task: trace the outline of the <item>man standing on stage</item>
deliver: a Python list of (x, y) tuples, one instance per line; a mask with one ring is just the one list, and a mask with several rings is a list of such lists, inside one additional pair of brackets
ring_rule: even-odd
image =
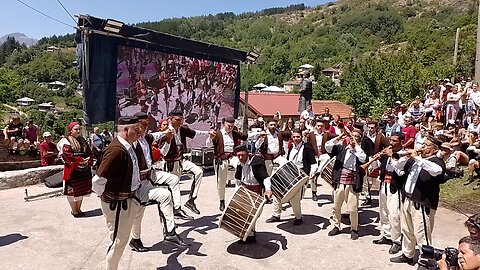
[[(303, 139), (302, 132), (298, 129), (293, 129), (292, 134), (293, 144), (289, 148), (287, 155), (287, 160), (293, 162), (296, 166), (304, 171), (308, 176), (313, 177), (311, 173), (316, 171), (316, 165), (315, 152), (313, 148), (309, 142), (304, 142)], [(297, 226), (303, 223), (301, 208), (301, 198), (303, 191), (302, 187), (292, 198), (290, 201), (295, 218), (293, 225)], [(272, 217), (266, 220), (267, 223), (280, 222), (281, 220), (280, 216), (282, 209), (281, 201), (274, 197), (273, 200), (273, 213)]]
[(219, 208), (222, 212), (225, 208), (225, 190), (228, 174), (229, 165), (236, 167), (238, 160), (233, 154), (234, 148), (238, 145), (240, 140), (246, 141), (249, 135), (234, 130), (235, 119), (232, 116), (225, 119), (224, 127), (221, 130), (211, 131), (206, 141), (206, 147), (214, 147), (214, 168), (217, 180), (217, 190), (220, 202)]
[[(140, 179), (142, 182), (142, 186), (147, 186), (152, 189), (157, 185), (167, 185), (171, 191), (172, 199), (173, 197), (174, 213), (174, 217), (186, 220), (191, 220), (194, 218), (187, 215), (181, 208), (179, 181), (179, 177), (173, 174), (157, 170), (153, 170), (152, 165), (152, 143), (163, 138), (169, 141), (172, 139), (173, 135), (172, 131), (168, 130), (164, 134), (163, 132), (145, 133), (148, 126), (148, 117), (146, 113), (142, 112), (139, 112), (134, 115), (139, 121), (139, 126), (141, 130), (141, 134), (137, 140), (133, 145), (134, 150), (137, 156), (140, 173)], [(140, 252), (148, 251), (148, 248), (144, 247), (140, 237), (141, 233), (141, 223), (144, 215), (145, 207), (143, 207), (135, 218), (132, 229), (131, 236), (131, 240), (129, 244), (135, 251)], [(162, 154), (166, 154), (165, 146), (162, 153)]]
[(184, 171), (191, 171), (194, 175), (191, 187), (188, 201), (185, 203), (185, 207), (189, 209), (196, 214), (200, 214), (200, 212), (197, 208), (195, 203), (203, 175), (203, 170), (191, 161), (184, 159), (183, 155), (187, 150), (186, 137), (193, 139), (196, 135), (203, 134), (208, 134), (208, 131), (202, 131), (194, 130), (183, 124), (184, 117), (182, 111), (175, 110), (170, 112), (169, 117), (171, 124), (171, 129), (173, 129), (173, 135), (168, 152), (164, 157), (165, 163), (165, 170), (180, 177)]
[(412, 149), (407, 151), (408, 155), (398, 159), (392, 163), (399, 170), (403, 170), (407, 175), (406, 179), (402, 187), (402, 203), (400, 212), (401, 228), (403, 237), (402, 244), (402, 255), (390, 259), (391, 262), (400, 263), (413, 263), (416, 245), (432, 245), (431, 233), (433, 228), (435, 214), (439, 201), (440, 184), (444, 182), (445, 165), (443, 160), (435, 156), (443, 142), (429, 135), (420, 151), (421, 156), (418, 156), (417, 151)]
[[(267, 171), (264, 160), (258, 155), (249, 156), (249, 153), (245, 144), (240, 144), (235, 149), (236, 155), (239, 160), (239, 163), (236, 169), (235, 176), (236, 181), (237, 179), (237, 186), (242, 186), (262, 196), (264, 195), (270, 198), (272, 194), (271, 188), (271, 184), (269, 176), (267, 173)], [(250, 233), (245, 242), (246, 243), (256, 242), (255, 235), (255, 223), (253, 229)]]
[[(125, 116), (118, 119), (117, 137), (112, 141), (111, 145), (107, 148), (102, 156), (102, 161), (92, 180), (92, 189), (101, 199), (101, 208), (106, 221), (111, 243), (107, 251), (106, 260), (106, 270), (117, 269), (119, 261), (128, 242), (134, 219), (136, 217), (143, 206), (137, 202), (138, 195), (146, 192), (141, 187), (140, 174), (138, 164), (138, 160), (134, 151), (132, 145), (139, 137), (141, 132), (137, 118)], [(169, 192), (163, 193), (152, 190), (151, 192), (156, 195), (151, 197), (158, 203), (164, 213), (167, 233), (164, 239), (177, 244), (184, 244), (175, 231), (175, 225), (173, 219), (173, 209)]]
[[(340, 234), (341, 216), (341, 209), (344, 202), (346, 202), (350, 218), (351, 236), (352, 240), (358, 240), (358, 192), (361, 192), (363, 184), (364, 170), (359, 166), (367, 160), (366, 155), (359, 144), (361, 140), (362, 136), (361, 132), (355, 131), (350, 133), (344, 128), (344, 133), (341, 135), (325, 143), (325, 150), (332, 155), (337, 157), (333, 169), (333, 184), (334, 188), (333, 197), (334, 202), (333, 213), (333, 219), (334, 227), (327, 235), (332, 236)], [(343, 140), (348, 136), (350, 140), (348, 145), (343, 145)]]

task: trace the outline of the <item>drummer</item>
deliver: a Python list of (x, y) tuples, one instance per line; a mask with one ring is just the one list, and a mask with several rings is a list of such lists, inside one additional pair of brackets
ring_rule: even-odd
[[(237, 158), (239, 159), (239, 163), (236, 168), (235, 177), (237, 187), (241, 186), (260, 195), (260, 196), (264, 195), (271, 198), (272, 192), (270, 179), (266, 169), (265, 162), (261, 156), (257, 155), (249, 155), (249, 153), (246, 144), (240, 144), (234, 148)], [(239, 241), (246, 243), (251, 243), (256, 241), (255, 236), (255, 221), (251, 221), (254, 222), (253, 229), (245, 241), (241, 240)]]
[[(312, 178), (314, 173), (317, 168), (317, 162), (315, 156), (315, 151), (309, 142), (303, 141), (302, 131), (298, 129), (293, 129), (292, 134), (293, 144), (289, 147), (287, 155), (287, 160), (293, 162), (296, 166), (304, 171), (308, 175)], [(297, 226), (302, 224), (303, 222), (301, 210), (301, 205), (302, 189), (299, 189), (293, 196), (289, 201), (292, 207), (295, 217), (293, 225)], [(266, 220), (267, 223), (281, 222), (280, 216), (282, 209), (281, 205), (281, 201), (274, 197), (273, 200), (273, 213), (272, 217)]]

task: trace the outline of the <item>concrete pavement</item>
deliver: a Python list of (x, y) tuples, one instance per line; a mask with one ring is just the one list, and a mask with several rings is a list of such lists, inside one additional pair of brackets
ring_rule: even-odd
[[(218, 228), (219, 213), (215, 179), (211, 172), (202, 181), (197, 206), (201, 212), (200, 216), (195, 215), (195, 220), (189, 222), (179, 221), (177, 232), (191, 243), (190, 248), (182, 249), (163, 242), (162, 228), (156, 207), (152, 206), (147, 208), (143, 222), (142, 239), (146, 246), (152, 247), (151, 252), (141, 253), (132, 252), (127, 246), (120, 263), (120, 269), (417, 269), (411, 266), (389, 263), (388, 245), (378, 246), (371, 243), (380, 236), (377, 227), (378, 208), (367, 208), (360, 211), (359, 240), (351, 241), (348, 229), (344, 229), (343, 234), (332, 237), (326, 236), (331, 227), (329, 219), (332, 207), (330, 200), (331, 189), (324, 183), (319, 189), (321, 196), (319, 202), (313, 202), (310, 198), (311, 193), (309, 188), (302, 202), (302, 211), (304, 215), (304, 225), (296, 227), (292, 226), (293, 214), (289, 207), (282, 214), (283, 223), (266, 224), (264, 220), (271, 216), (272, 206), (267, 204), (257, 224), (257, 243), (248, 245), (236, 244), (236, 237), (224, 230)], [(24, 202), (24, 188), (0, 191), (0, 269), (103, 269), (106, 250), (109, 242), (105, 221), (101, 213), (99, 199), (94, 195), (84, 200), (83, 210), (88, 217), (74, 219), (71, 215), (67, 201), (63, 196)], [(445, 209), (438, 209), (433, 236), (434, 247), (456, 246), (459, 238), (468, 233), (463, 226), (466, 217), (458, 213)], [(191, 181), (185, 178), (181, 183), (182, 203), (186, 201)], [(29, 194), (51, 191), (42, 185), (27, 186)], [(227, 189), (227, 199), (233, 194), (234, 189)]]

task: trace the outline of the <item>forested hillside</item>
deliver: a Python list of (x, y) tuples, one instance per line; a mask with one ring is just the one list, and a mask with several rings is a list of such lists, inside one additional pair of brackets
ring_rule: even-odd
[[(248, 74), (242, 66), (242, 90), (248, 76), (250, 84), (262, 82), (269, 85), (279, 85), (293, 77), (300, 65), (307, 63), (315, 65), (314, 74), (318, 78), (319, 72), (326, 67), (339, 67), (343, 70), (341, 87), (336, 87), (328, 79), (319, 79), (314, 94), (316, 99), (340, 99), (354, 106), (359, 115), (373, 114), (378, 115), (385, 105), (389, 105), (395, 100), (407, 101), (419, 93), (427, 83), (438, 78), (453, 78), (463, 75), (472, 76), (475, 58), (476, 24), (477, 16), (475, 0), (344, 0), (312, 8), (308, 8), (301, 4), (283, 8), (274, 8), (252, 13), (235, 14), (229, 13), (189, 18), (168, 19), (157, 22), (141, 22), (138, 26), (189, 38), (248, 51), (253, 50), (260, 52), (261, 56)], [(59, 120), (80, 116), (81, 97), (71, 98), (78, 82), (75, 60), (75, 44), (72, 35), (41, 39), (37, 45), (27, 48), (10, 39), (0, 46), (0, 102), (12, 103), (19, 97), (28, 96), (40, 102), (53, 101), (65, 109)], [(69, 85), (66, 90), (59, 92), (47, 91), (38, 84), (57, 80), (64, 81)], [(461, 28), (459, 59), (456, 68), (452, 64), (456, 28)], [(31, 109), (33, 116), (42, 124), (49, 124), (60, 133), (61, 123), (54, 127), (50, 116), (39, 114)], [(45, 52), (46, 47), (52, 45), (62, 48), (57, 53)]]
[[(379, 113), (383, 106), (397, 100), (404, 100), (412, 98), (431, 80), (445, 77), (472, 76), (474, 64), (476, 29), (476, 0), (444, 0), (440, 1), (426, 0), (398, 0), (384, 1), (344, 0), (307, 10), (303, 5), (292, 6), (287, 10), (278, 9), (237, 15), (228, 13), (192, 18), (170, 19), (157, 22), (146, 22), (137, 24), (142, 27), (244, 50), (258, 50), (262, 56), (255, 67), (251, 69), (250, 82), (257, 83), (262, 82), (269, 85), (280, 85), (293, 76), (299, 66), (306, 63), (314, 65), (316, 76), (322, 68), (333, 66), (343, 68), (342, 85), (339, 89), (323, 79), (316, 87), (316, 98), (323, 99), (339, 98), (354, 106), (360, 114)], [(453, 54), (456, 28), (461, 28), (459, 59), (457, 67), (453, 67)], [(248, 74), (244, 70), (242, 83)]]

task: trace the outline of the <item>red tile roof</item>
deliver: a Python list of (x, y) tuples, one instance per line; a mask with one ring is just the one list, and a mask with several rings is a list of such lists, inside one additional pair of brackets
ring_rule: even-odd
[[(259, 115), (266, 117), (272, 117), (277, 111), (281, 112), (282, 116), (299, 116), (298, 110), (298, 104), (299, 94), (268, 93), (259, 93), (249, 92), (248, 101), (250, 110)], [(331, 100), (313, 100), (312, 102), (314, 111), (317, 115), (323, 113), (325, 108), (329, 107), (331, 115), (335, 115), (339, 114), (342, 118), (347, 118), (352, 110), (351, 107), (339, 101)], [(240, 103), (244, 104), (244, 92), (241, 92), (240, 97)]]

